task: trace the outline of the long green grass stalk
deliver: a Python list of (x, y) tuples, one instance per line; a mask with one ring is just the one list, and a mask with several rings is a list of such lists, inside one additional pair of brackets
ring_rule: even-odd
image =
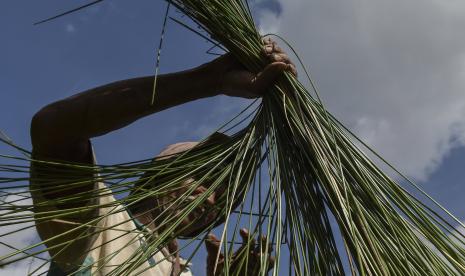
[[(280, 191), (286, 199), (288, 222), (298, 238), (292, 242), (296, 258), (304, 257), (295, 268), (296, 274), (341, 274), (342, 268), (340, 258), (335, 246), (325, 206), (327, 206), (335, 218), (348, 250), (350, 259), (354, 261), (358, 273), (386, 275), (393, 274), (413, 275), (436, 274), (448, 275), (465, 273), (463, 239), (456, 243), (447, 235), (450, 231), (459, 234), (448, 224), (427, 208), (375, 166), (355, 145), (339, 123), (331, 117), (321, 104), (288, 72), (263, 99), (263, 108), (257, 117), (264, 126), (262, 131), (274, 141), (271, 151), (276, 155), (274, 167), (277, 171)], [(214, 38), (223, 45), (250, 70), (259, 72), (267, 61), (261, 53), (262, 44), (245, 1), (175, 1), (174, 4), (201, 26)]]
[[(137, 275), (143, 272), (138, 267), (175, 237), (180, 222), (220, 187), (227, 191), (217, 204), (222, 216), (194, 238), (187, 240), (178, 250), (187, 254), (187, 260), (194, 258), (206, 236), (217, 224), (225, 221), (221, 237), (222, 249), (226, 265), (216, 272), (226, 275), (250, 274), (249, 265), (252, 261), (248, 251), (254, 247), (262, 254), (273, 247), (276, 259), (271, 268), (272, 275), (342, 275), (349, 273), (356, 275), (465, 275), (465, 237), (453, 227), (459, 221), (447, 212), (442, 216), (438, 213), (447, 211), (434, 201), (423, 202), (377, 167), (355, 144), (356, 138), (325, 109), (318, 97), (314, 97), (293, 75), (285, 72), (259, 104), (253, 104), (218, 130), (232, 132), (232, 138), (227, 142), (204, 144), (168, 159), (145, 160), (117, 165), (97, 165), (67, 164), (35, 159), (8, 139), (0, 137), (3, 142), (20, 150), (26, 157), (1, 155), (0, 176), (4, 201), (0, 205), (0, 230), (15, 225), (15, 229), (0, 233), (0, 239), (51, 220), (57, 220), (70, 224), (70, 230), (50, 240), (13, 250), (0, 258), (0, 263), (9, 264), (36, 256), (46, 251), (43, 244), (53, 242), (56, 255), (63, 254), (75, 241), (112, 229), (117, 229), (118, 224), (100, 228), (98, 222), (113, 214), (124, 211), (120, 206), (129, 206), (150, 197), (162, 197), (175, 191), (189, 179), (194, 179), (184, 195), (164, 203), (167, 211), (173, 208), (180, 210), (175, 217), (163, 212), (155, 220), (158, 224), (157, 236), (135, 229), (146, 237), (147, 245), (136, 252), (125, 262), (112, 270), (111, 275)], [(259, 73), (268, 62), (263, 52), (263, 38), (257, 31), (246, 0), (173, 0), (169, 2), (188, 16), (208, 34), (208, 39), (230, 51), (248, 70)], [(97, 181), (106, 183), (109, 188), (88, 192), (84, 192), (34, 205), (25, 203), (31, 197), (24, 189), (33, 181), (47, 181), (48, 186), (40, 190), (56, 191), (69, 189)], [(106, 213), (83, 222), (76, 222), (71, 219), (76, 214), (94, 211), (106, 207)], [(107, 194), (115, 195), (117, 200), (107, 206), (94, 205), (91, 201)], [(270, 267), (266, 254), (261, 255), (256, 268), (260, 275), (266, 275)], [(203, 183), (211, 183), (206, 193), (194, 200), (188, 200), (190, 193)], [(250, 236), (237, 253), (239, 229), (245, 226), (250, 229)], [(40, 212), (38, 207), (74, 205), (80, 202), (90, 202), (84, 206), (64, 208), (53, 212)], [(97, 272), (114, 257), (117, 251), (93, 263)], [(265, 234), (271, 243), (265, 242), (254, 245), (252, 241)], [(341, 250), (336, 241), (336, 233), (340, 234), (345, 249)], [(28, 162), (42, 169), (39, 175), (31, 171)], [(95, 177), (84, 177), (82, 172), (91, 172)], [(74, 176), (68, 180), (59, 175)], [(413, 182), (409, 182), (416, 189), (423, 193)], [(34, 192), (37, 187), (31, 186), (29, 191)], [(148, 185), (157, 180), (158, 186)], [(130, 234), (121, 231), (121, 237)], [(89, 252), (79, 252), (83, 257)]]

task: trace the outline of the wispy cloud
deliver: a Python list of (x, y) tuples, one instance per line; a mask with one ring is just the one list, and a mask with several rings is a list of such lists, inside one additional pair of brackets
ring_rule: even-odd
[[(49, 268), (49, 264), (45, 261), (40, 259), (27, 259), (11, 265), (7, 265), (7, 266), (0, 269), (0, 274), (3, 275), (13, 276), (36, 275), (45, 275)], [(42, 254), (43, 257), (46, 257), (46, 254)]]
[[(39, 237), (35, 228), (33, 222), (28, 222), (24, 223), (16, 224), (0, 227), (0, 234), (5, 236), (0, 237), (0, 256), (4, 256), (13, 253), (18, 249), (22, 249), (38, 241)], [(6, 266), (1, 268), (1, 272), (0, 274), (13, 276), (18, 275), (26, 275), (42, 265), (45, 261), (38, 259), (27, 258), (27, 259)], [(29, 193), (25, 190), (15, 190), (9, 192), (13, 193), (2, 200), (2, 206), (6, 206), (10, 203), (17, 207), (25, 207), (33, 205)], [(37, 275), (49, 269), (47, 263), (33, 275)], [(14, 213), (14, 215), (17, 216), (30, 214), (30, 212), (28, 211)], [(5, 216), (7, 211), (1, 211), (0, 214)], [(43, 258), (47, 257), (46, 253), (39, 255)], [(19, 230), (26, 227), (27, 229)]]
[(465, 40), (462, 35), (465, 24), (465, 3), (458, 1), (418, 0), (409, 1), (351, 0), (306, 1), (302, 0), (280, 0), (282, 11), (278, 14), (264, 11), (259, 21), (262, 30), (271, 31), (275, 30), (291, 42), (311, 70), (327, 106), (334, 114), (366, 140), (385, 157), (409, 175), (424, 181), (439, 165), (450, 150), (465, 143)]
[[(464, 236), (465, 236), (465, 226), (459, 225), (456, 228), (456, 229), (459, 234), (457, 235), (461, 235), (460, 234)], [(456, 237), (455, 237), (451, 235), (448, 236), (450, 237), (454, 240), (458, 242)], [(465, 239), (463, 238), (461, 238), (462, 242), (465, 242)], [(465, 225), (465, 221), (462, 221), (463, 225)]]
[(66, 24), (65, 28), (66, 32), (70, 33), (74, 33), (76, 30), (76, 28), (74, 24), (69, 23), (67, 24)]

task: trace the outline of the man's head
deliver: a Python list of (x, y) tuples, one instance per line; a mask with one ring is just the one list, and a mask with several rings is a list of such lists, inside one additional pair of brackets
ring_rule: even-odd
[[(165, 221), (169, 221), (166, 225), (172, 225), (181, 215), (186, 214), (187, 209), (188, 214), (174, 231), (177, 236), (191, 237), (196, 236), (214, 223), (217, 225), (222, 222), (220, 215), (222, 207), (220, 202), (224, 202), (225, 194), (227, 191), (225, 185), (221, 184), (214, 189), (210, 189), (214, 179), (199, 182), (202, 175), (194, 175), (182, 181), (182, 184), (170, 188), (169, 192), (163, 193), (159, 196), (147, 198), (137, 206), (136, 216), (144, 212), (150, 215), (150, 220), (154, 221), (155, 227), (163, 229), (163, 225)], [(166, 164), (178, 157), (182, 154), (190, 150), (200, 150), (229, 141), (230, 137), (220, 133), (215, 133), (202, 143), (196, 142), (186, 142), (173, 144), (164, 149), (155, 159), (158, 161), (166, 161)], [(161, 185), (163, 180), (155, 177), (153, 181), (144, 184), (144, 190)], [(195, 208), (189, 210), (189, 204), (195, 201), (202, 202)]]

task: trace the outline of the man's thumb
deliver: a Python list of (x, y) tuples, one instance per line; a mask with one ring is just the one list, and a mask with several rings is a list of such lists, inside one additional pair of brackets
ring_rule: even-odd
[(288, 64), (281, 62), (274, 62), (266, 66), (262, 72), (258, 74), (255, 83), (256, 87), (262, 92), (264, 92), (272, 86), (277, 78), (285, 71), (288, 70)]
[(216, 255), (220, 249), (220, 242), (214, 234), (208, 234), (207, 238), (205, 239), (205, 243), (207, 251), (209, 255)]

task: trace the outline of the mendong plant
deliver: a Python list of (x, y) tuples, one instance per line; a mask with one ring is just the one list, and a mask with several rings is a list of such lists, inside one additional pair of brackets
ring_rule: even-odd
[[(260, 252), (267, 252), (273, 247), (275, 261), (270, 263), (264, 256), (260, 260), (258, 269), (263, 276), (271, 269), (273, 275), (287, 274), (304, 275), (343, 275), (350, 272), (354, 275), (465, 275), (465, 238), (451, 223), (461, 223), (430, 197), (428, 202), (423, 202), (381, 170), (356, 144), (369, 149), (325, 109), (314, 86), (307, 90), (293, 74), (285, 72), (260, 102), (255, 102), (217, 131), (229, 134), (231, 138), (223, 141), (207, 137), (197, 147), (164, 159), (152, 159), (123, 164), (87, 166), (36, 160), (25, 150), (3, 137), (3, 142), (20, 149), (26, 156), (1, 156), (5, 161), (0, 168), (7, 176), (1, 178), (5, 193), (12, 195), (16, 189), (26, 187), (30, 172), (28, 162), (35, 163), (44, 168), (45, 178), (52, 170), (91, 172), (94, 177), (90, 178), (77, 175), (70, 180), (48, 179), (56, 184), (52, 189), (67, 189), (97, 180), (110, 186), (96, 191), (82, 193), (41, 204), (64, 205), (112, 194), (118, 199), (105, 207), (107, 212), (84, 224), (73, 225), (69, 231), (80, 231), (82, 238), (90, 234), (82, 230), (93, 226), (105, 216), (121, 212), (121, 208), (149, 198), (169, 194), (189, 181), (189, 185), (184, 195), (166, 203), (164, 210), (178, 208), (177, 215), (158, 221), (158, 234), (155, 238), (141, 230), (139, 234), (147, 236), (147, 245), (114, 271), (113, 275), (122, 275), (142, 273), (138, 268), (147, 258), (147, 252), (155, 252), (175, 237), (182, 220), (219, 188), (226, 190), (218, 205), (219, 218), (194, 238), (189, 238), (179, 250), (190, 253), (187, 262), (196, 254), (211, 229), (224, 221), (221, 242), (225, 266), (221, 268), (223, 275), (240, 275), (248, 266), (250, 255), (242, 253), (256, 246)], [(174, 0), (168, 2), (188, 16), (209, 35), (195, 31), (233, 55), (251, 72), (260, 72), (268, 61), (262, 50), (264, 37), (258, 33), (246, 0)], [(20, 225), (14, 232), (23, 231), (22, 225), (32, 222), (37, 224), (50, 219), (63, 220), (79, 212), (87, 212), (103, 207), (90, 204), (84, 207), (71, 208), (32, 215), (33, 205), (14, 206), (13, 202), (3, 202), (0, 226)], [(5, 265), (40, 254), (45, 251), (41, 242), (18, 250), (0, 258)], [(241, 244), (239, 230), (245, 224), (251, 233), (241, 252), (234, 254), (237, 244)], [(188, 201), (189, 196), (200, 184), (211, 183), (202, 197)], [(63, 250), (72, 243), (64, 234), (57, 246)], [(263, 234), (270, 240), (258, 245), (252, 243)], [(417, 185), (405, 178), (405, 182), (422, 194), (426, 195)], [(336, 242), (335, 233), (339, 233), (344, 249)], [(234, 270), (229, 269), (233, 258), (237, 261)], [(441, 216), (437, 210), (442, 210), (447, 215)]]

